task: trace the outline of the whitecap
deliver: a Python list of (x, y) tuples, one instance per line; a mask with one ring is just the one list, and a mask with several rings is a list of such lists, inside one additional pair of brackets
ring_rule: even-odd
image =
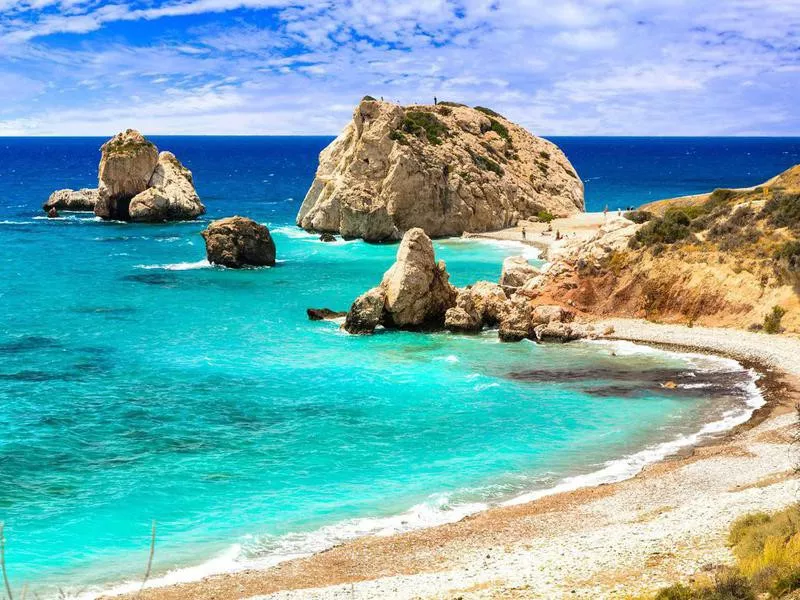
[(151, 270), (162, 270), (179, 271), (210, 268), (214, 267), (209, 263), (207, 259), (203, 259), (195, 262), (183, 262), (167, 264), (143, 265), (136, 265), (136, 268)]

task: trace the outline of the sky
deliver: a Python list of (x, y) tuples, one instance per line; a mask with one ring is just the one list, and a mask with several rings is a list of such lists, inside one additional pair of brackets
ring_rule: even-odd
[(434, 98), (490, 107), (540, 135), (800, 135), (800, 0), (354, 0), (114, 0), (0, 0), (0, 135), (108, 135), (131, 126), (147, 134), (337, 134), (348, 121), (361, 96), (370, 95), (404, 103), (431, 103)]

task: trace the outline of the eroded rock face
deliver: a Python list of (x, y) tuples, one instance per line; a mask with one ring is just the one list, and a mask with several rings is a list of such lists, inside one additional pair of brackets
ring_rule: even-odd
[(44, 203), (42, 208), (47, 213), (52, 207), (59, 211), (89, 212), (93, 211), (98, 198), (98, 189), (83, 189), (78, 190), (66, 189), (56, 191), (51, 194), (48, 200)]
[(231, 268), (240, 268), (246, 266), (269, 266), (275, 264), (276, 249), (268, 228), (248, 218), (235, 216), (212, 222), (202, 234), (206, 244), (207, 255), (209, 262)]
[(432, 242), (421, 228), (413, 228), (405, 234), (398, 250), (396, 263), (384, 274), (381, 286), (386, 296), (385, 308), (387, 320), (395, 326), (402, 328), (433, 328), (442, 327), (446, 310), (454, 305), (456, 297), (455, 289), (449, 283), (449, 277), (443, 261), (436, 263)]
[(524, 286), (528, 281), (539, 274), (539, 270), (530, 264), (524, 256), (512, 256), (504, 259), (500, 280), (500, 284), (507, 287), (516, 288)]
[(459, 289), (455, 306), (447, 311), (445, 318), (445, 328), (454, 332), (478, 332), (485, 326), (490, 327), (496, 325), (507, 311), (508, 299), (502, 287), (497, 284), (485, 281), (480, 281), (466, 288)]
[(505, 342), (515, 342), (530, 337), (533, 332), (531, 318), (531, 307), (529, 303), (526, 299), (514, 297), (508, 304), (507, 309), (499, 325), (499, 330), (498, 334), (501, 340)]
[(456, 305), (446, 311), (445, 316), (444, 327), (450, 331), (464, 333), (475, 333), (480, 331), (483, 326), (483, 315), (481, 310), (476, 304), (474, 296), (469, 289), (459, 290), (456, 300)]
[(205, 207), (200, 201), (194, 187), (191, 171), (184, 167), (172, 153), (167, 151), (159, 153), (158, 162), (148, 183), (149, 187), (143, 192), (134, 196), (129, 205), (130, 220), (142, 222), (152, 222), (178, 220), (189, 220), (205, 213)]
[(355, 334), (369, 334), (373, 333), (376, 327), (381, 324), (383, 319), (385, 299), (386, 299), (384, 290), (379, 286), (366, 292), (357, 298), (353, 303), (345, 318), (344, 328), (348, 333)]
[(128, 205), (133, 197), (147, 189), (148, 185), (158, 161), (158, 149), (136, 130), (129, 129), (116, 135), (101, 147), (101, 158), (98, 171), (99, 183), (99, 199), (95, 207), (95, 214), (106, 219), (128, 220)]
[(498, 114), (462, 106), (402, 106), (366, 99), (360, 103), (342, 134), (321, 153), (317, 173), (297, 216), (297, 224), (308, 230), (323, 232), (339, 232), (346, 237), (359, 237), (369, 241), (397, 239), (406, 231), (418, 227), (434, 237), (501, 229), (545, 210), (561, 217), (584, 210), (583, 184), (562, 152), (551, 142), (536, 137)]

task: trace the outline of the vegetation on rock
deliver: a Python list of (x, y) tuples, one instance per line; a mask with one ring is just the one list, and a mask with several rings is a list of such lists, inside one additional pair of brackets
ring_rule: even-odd
[(502, 115), (493, 110), (486, 107), (480, 106), (475, 106), (474, 109), (490, 117), (504, 118)]
[(763, 332), (770, 334), (774, 334), (781, 333), (783, 330), (781, 326), (781, 322), (786, 313), (785, 309), (779, 306), (773, 306), (772, 311), (765, 316), (763, 326)]
[(423, 136), (431, 143), (435, 145), (441, 144), (443, 136), (447, 134), (448, 128), (431, 112), (425, 111), (411, 110), (406, 113), (401, 126), (402, 131), (411, 134), (419, 136)]

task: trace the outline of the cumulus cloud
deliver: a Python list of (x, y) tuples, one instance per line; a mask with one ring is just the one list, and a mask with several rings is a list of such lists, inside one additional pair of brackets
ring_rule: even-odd
[(152, 133), (336, 133), (349, 116), (350, 108), (364, 93), (404, 102), (430, 102), (435, 97), (491, 106), (537, 132), (547, 134), (800, 134), (800, 122), (795, 97), (800, 77), (800, 0), (730, 0), (710, 10), (695, 0), (449, 0), (307, 0), (149, 0), (141, 5), (135, 0), (104, 4), (91, 0), (0, 0), (0, 101), (0, 133), (103, 134), (131, 125)]

